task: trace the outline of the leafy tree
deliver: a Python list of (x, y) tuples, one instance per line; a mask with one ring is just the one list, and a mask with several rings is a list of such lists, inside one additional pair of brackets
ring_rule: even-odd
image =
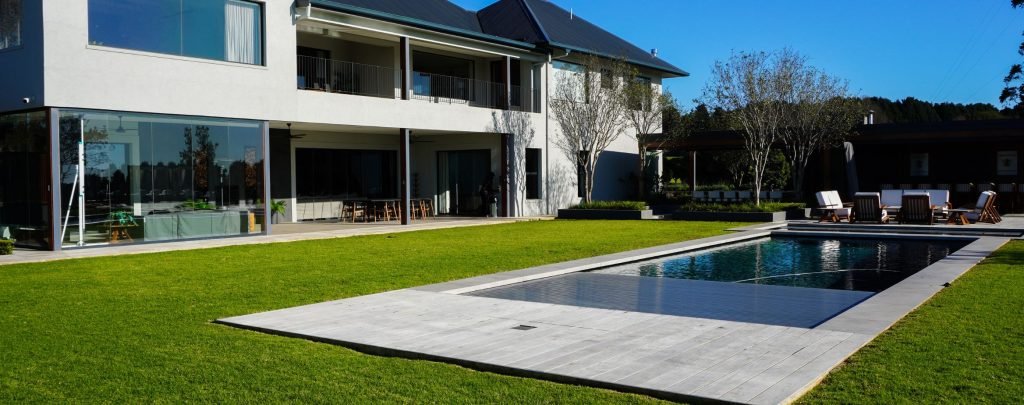
[[(622, 83), (614, 78), (627, 77), (628, 65), (623, 61), (587, 56), (580, 71), (559, 70), (555, 77), (557, 85), (553, 90), (550, 107), (555, 120), (561, 131), (561, 136), (555, 137), (555, 144), (571, 162), (574, 162), (583, 178), (581, 186), (583, 202), (591, 202), (596, 167), (600, 156), (624, 131), (627, 125), (624, 113), (625, 106), (620, 95)], [(601, 77), (606, 77), (610, 79), (602, 82)]]
[[(1006, 104), (1013, 106), (1015, 110), (1019, 111), (1024, 110), (1024, 68), (1021, 63), (1013, 64), (1004, 80), (1005, 86), (1000, 96), (1000, 102)], [(1011, 6), (1014, 8), (1024, 7), (1024, 0), (1011, 0)], [(1018, 49), (1018, 54), (1024, 57), (1024, 42), (1022, 42)]]
[(802, 68), (804, 59), (794, 51), (786, 49), (775, 53), (758, 52), (733, 54), (727, 61), (717, 61), (712, 68), (712, 74), (705, 88), (705, 101), (710, 105), (730, 112), (730, 127), (739, 131), (743, 137), (746, 151), (750, 157), (756, 205), (760, 206), (760, 193), (764, 185), (766, 167), (771, 159), (773, 146), (780, 140), (790, 108), (794, 74)]

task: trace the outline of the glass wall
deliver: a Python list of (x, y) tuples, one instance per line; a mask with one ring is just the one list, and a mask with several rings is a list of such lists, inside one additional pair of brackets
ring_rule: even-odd
[(4, 115), (0, 116), (0, 238), (14, 238), (17, 246), (45, 249), (50, 247), (51, 238), (50, 169), (48, 117), (45, 111)]
[(398, 160), (396, 151), (305, 148), (297, 148), (295, 152), (296, 186), (297, 197), (301, 199), (318, 198), (338, 199), (397, 198), (398, 186)]
[(22, 6), (22, 0), (0, 0), (0, 50), (20, 46), (21, 42)]
[(89, 38), (90, 44), (258, 65), (263, 63), (263, 14), (261, 5), (250, 1), (232, 0), (89, 0)]
[[(61, 110), (59, 134), (60, 138), (62, 219), (67, 225), (63, 229), (62, 246), (69, 246), (245, 235), (264, 232), (263, 124), (259, 122), (206, 118), (127, 113)], [(84, 189), (84, 203), (73, 197)], [(84, 141), (81, 154), (79, 150), (79, 141)]]

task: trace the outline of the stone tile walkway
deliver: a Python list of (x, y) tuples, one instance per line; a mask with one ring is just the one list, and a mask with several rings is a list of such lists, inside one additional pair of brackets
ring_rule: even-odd
[[(1005, 237), (980, 237), (966, 247), (854, 307), (813, 328), (787, 326), (500, 299), (461, 294), (577, 271), (588, 266), (647, 258), (657, 252), (657, 248), (646, 249), (396, 291), (219, 320), (223, 324), (265, 332), (338, 344), (369, 353), (448, 362), (476, 369), (640, 393), (679, 401), (710, 400), (763, 404), (790, 403), (818, 383), (829, 371), (1007, 241)], [(752, 230), (741, 233), (659, 247), (671, 252), (763, 236), (769, 231)]]

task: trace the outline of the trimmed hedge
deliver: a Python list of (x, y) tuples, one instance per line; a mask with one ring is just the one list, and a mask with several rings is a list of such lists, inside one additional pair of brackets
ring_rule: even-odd
[(9, 255), (13, 254), (14, 240), (6, 239), (0, 239), (0, 255)]
[(590, 209), (613, 210), (647, 210), (647, 203), (640, 201), (593, 201), (589, 203), (581, 203), (568, 208), (571, 209)]

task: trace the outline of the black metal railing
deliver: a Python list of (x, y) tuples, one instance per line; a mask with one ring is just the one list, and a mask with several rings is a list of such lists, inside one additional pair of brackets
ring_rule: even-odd
[(299, 89), (312, 90), (387, 98), (395, 98), (399, 74), (392, 68), (329, 59), (304, 56), (298, 56), (297, 83)]
[(503, 109), (507, 107), (514, 110), (533, 112), (539, 112), (537, 97), (539, 93), (528, 88), (517, 86), (512, 86), (510, 95), (511, 105), (506, 99), (506, 86), (502, 83), (492, 82), (467, 78), (441, 75), (421, 72), (414, 72), (412, 86), (413, 98), (437, 103), (460, 104), (486, 108)]

